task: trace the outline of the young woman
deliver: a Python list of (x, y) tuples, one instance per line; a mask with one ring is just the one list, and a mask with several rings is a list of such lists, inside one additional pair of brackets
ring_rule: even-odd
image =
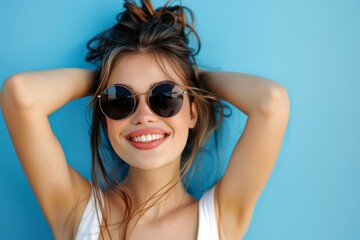
[[(289, 117), (289, 101), (286, 90), (279, 84), (269, 80), (238, 73), (197, 71), (193, 50), (188, 45), (188, 34), (196, 34), (191, 24), (186, 19), (186, 10), (192, 16), (190, 10), (181, 6), (166, 6), (155, 10), (149, 0), (142, 0), (140, 6), (126, 0), (124, 12), (118, 15), (118, 24), (93, 38), (88, 45), (90, 51), (86, 59), (98, 65), (96, 71), (80, 69), (61, 69), (17, 74), (6, 80), (1, 93), (1, 106), (13, 143), (24, 170), (56, 239), (242, 239), (249, 225), (255, 205), (270, 175), (278, 155)], [(218, 99), (226, 100), (248, 115), (246, 127), (235, 148), (224, 176), (198, 201), (186, 192), (182, 179), (188, 172), (203, 144), (222, 120), (222, 106)], [(92, 95), (91, 107), (93, 114), (91, 133), (92, 161), (92, 181), (88, 182), (67, 164), (62, 148), (50, 127), (48, 116), (67, 102), (88, 95)]]

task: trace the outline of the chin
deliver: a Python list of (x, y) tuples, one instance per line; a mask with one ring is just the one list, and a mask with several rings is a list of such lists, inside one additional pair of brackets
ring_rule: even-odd
[(160, 169), (164, 167), (175, 167), (179, 166), (180, 162), (180, 156), (178, 157), (167, 157), (163, 154), (159, 158), (159, 155), (154, 156), (154, 154), (149, 154), (151, 155), (143, 156), (130, 156), (122, 158), (129, 166), (137, 169), (146, 170), (155, 170)]

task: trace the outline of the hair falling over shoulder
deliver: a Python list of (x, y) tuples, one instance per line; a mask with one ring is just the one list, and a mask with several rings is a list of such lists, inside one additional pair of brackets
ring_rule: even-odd
[[(223, 117), (223, 106), (216, 97), (205, 89), (198, 80), (195, 56), (200, 51), (200, 40), (194, 29), (194, 16), (191, 10), (181, 5), (172, 5), (170, 0), (162, 7), (155, 10), (150, 0), (141, 0), (138, 5), (135, 1), (125, 0), (123, 11), (117, 15), (117, 23), (112, 27), (102, 32), (89, 41), (87, 45), (89, 51), (86, 57), (86, 61), (94, 63), (97, 67), (92, 89), (93, 98), (90, 104), (92, 112), (91, 140), (92, 160), (92, 168), (91, 172), (93, 191), (97, 203), (100, 207), (104, 221), (101, 234), (107, 234), (111, 238), (109, 227), (114, 226), (107, 221), (106, 214), (100, 200), (102, 192), (115, 194), (123, 200), (125, 208), (121, 222), (114, 224), (121, 228), (121, 239), (128, 239), (139, 218), (150, 208), (154, 205), (166, 194), (189, 172), (190, 167), (200, 154), (202, 147), (208, 138), (220, 123)], [(106, 126), (104, 126), (104, 117), (101, 113), (96, 96), (105, 88), (111, 72), (116, 62), (126, 56), (138, 53), (144, 53), (152, 55), (162, 69), (166, 72), (165, 62), (169, 63), (176, 74), (182, 78), (192, 100), (197, 107), (198, 117), (195, 128), (190, 129), (188, 140), (182, 155), (181, 174), (181, 178), (167, 184), (142, 205), (138, 208), (134, 208), (131, 194), (122, 183), (122, 179), (126, 176), (128, 165), (118, 157), (112, 148), (106, 133)], [(189, 47), (191, 35), (195, 37), (196, 49)], [(128, 224), (135, 219), (135, 224)]]

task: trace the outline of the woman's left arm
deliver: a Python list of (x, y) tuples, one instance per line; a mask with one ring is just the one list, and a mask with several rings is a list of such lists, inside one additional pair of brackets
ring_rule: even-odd
[(220, 98), (229, 102), (247, 115), (248, 117), (245, 129), (234, 149), (228, 166), (225, 174), (216, 186), (216, 192), (218, 204), (220, 211), (222, 225), (226, 228), (237, 227), (238, 231), (245, 232), (249, 224), (256, 203), (267, 182), (275, 164), (285, 132), (289, 118), (290, 106), (289, 98), (286, 89), (278, 83), (265, 79), (249, 75), (238, 73), (200, 71), (199, 75), (200, 81), (204, 81), (205, 85)]

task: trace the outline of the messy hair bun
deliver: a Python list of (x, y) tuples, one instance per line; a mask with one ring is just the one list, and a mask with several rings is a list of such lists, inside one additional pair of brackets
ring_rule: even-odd
[[(141, 6), (137, 6), (132, 0), (126, 0), (124, 4), (125, 10), (117, 15), (117, 23), (111, 28), (99, 34), (89, 41), (87, 45), (89, 51), (85, 60), (91, 62), (97, 65), (103, 61), (107, 55), (120, 46), (126, 46), (133, 49), (127, 50), (136, 50), (140, 52), (145, 52), (159, 49), (171, 52), (177, 55), (181, 58), (186, 58), (190, 59), (192, 63), (196, 63), (194, 57), (200, 50), (200, 40), (194, 28), (194, 16), (192, 12), (189, 8), (179, 5), (169, 6), (170, 0), (162, 7), (155, 10), (152, 4), (149, 0), (141, 0)], [(189, 42), (189, 36), (194, 35), (197, 42), (197, 48), (196, 50), (188, 46)], [(191, 21), (188, 22), (186, 14), (189, 14)], [(167, 43), (172, 43), (170, 47)]]

